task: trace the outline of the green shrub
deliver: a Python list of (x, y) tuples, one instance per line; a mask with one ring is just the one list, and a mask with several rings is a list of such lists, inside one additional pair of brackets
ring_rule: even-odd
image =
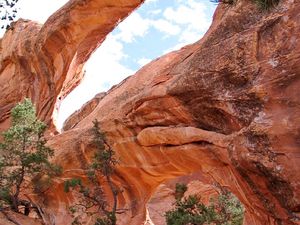
[(275, 7), (277, 4), (278, 6), (279, 0), (254, 0), (255, 2), (261, 9), (266, 10), (272, 7)]
[(80, 187), (82, 186), (82, 182), (81, 179), (71, 178), (73, 179), (68, 180), (64, 182), (64, 190), (67, 194), (70, 190), (70, 188), (75, 188), (76, 186), (80, 186)]
[[(260, 8), (264, 10), (267, 10), (278, 5), (278, 4), (280, 0), (251, 0), (256, 3), (259, 7)], [(213, 2), (218, 3), (222, 3), (231, 5), (236, 3), (239, 0), (210, 0)]]
[[(96, 220), (95, 225), (116, 225), (117, 220), (116, 217), (116, 213), (123, 213), (117, 207), (118, 201), (117, 196), (120, 192), (120, 189), (112, 182), (112, 176), (115, 171), (115, 165), (119, 163), (115, 156), (115, 152), (108, 143), (103, 132), (100, 129), (98, 121), (96, 120), (92, 129), (93, 133), (93, 143), (97, 149), (93, 159), (92, 163), (86, 171), (86, 175), (88, 179), (89, 188), (79, 179), (72, 179), (65, 181), (64, 186), (65, 192), (73, 191), (79, 195), (77, 199), (78, 202), (69, 208), (74, 218), (73, 223), (71, 224), (78, 225), (83, 224), (84, 215), (96, 215), (97, 219)], [(107, 202), (101, 185), (98, 179), (99, 176), (104, 176), (105, 180), (108, 185), (113, 197), (112, 206)]]
[(182, 225), (195, 224), (199, 225), (212, 222), (214, 217), (215, 217), (214, 213), (215, 213), (212, 207), (207, 207), (201, 202), (199, 197), (195, 195), (191, 195), (186, 198), (181, 199), (183, 200), (176, 201), (175, 208), (175, 209), (166, 212), (165, 216), (166, 218), (167, 225)]
[(189, 224), (198, 225), (208, 224), (223, 225), (242, 225), (243, 221), (244, 210), (242, 205), (237, 198), (230, 193), (224, 191), (216, 198), (212, 199), (209, 205), (207, 206), (201, 202), (201, 198), (196, 195), (191, 195), (185, 198), (176, 201), (175, 208), (171, 210), (166, 212), (165, 216), (167, 225), (191, 225)]
[(50, 177), (57, 173), (59, 167), (52, 164), (48, 160), (53, 154), (53, 150), (46, 146), (47, 141), (44, 136), (46, 125), (41, 121), (37, 119), (35, 109), (30, 99), (26, 99), (21, 103), (17, 104), (11, 111), (12, 123), (11, 127), (6, 131), (2, 133), (3, 141), (0, 145), (0, 203), (5, 210), (9, 207), (16, 212), (20, 212), (18, 207), (22, 206), (25, 210), (24, 214), (28, 215), (31, 209), (36, 207), (32, 203), (24, 199), (20, 199), (21, 192), (31, 186), (33, 178), (38, 176), (42, 177), (41, 174), (44, 174)]
[(180, 200), (184, 195), (184, 194), (187, 190), (187, 188), (186, 184), (180, 183), (176, 183), (175, 190), (175, 198), (176, 200)]
[(236, 3), (237, 0), (210, 0), (211, 2), (218, 3), (222, 3), (231, 5), (232, 4)]

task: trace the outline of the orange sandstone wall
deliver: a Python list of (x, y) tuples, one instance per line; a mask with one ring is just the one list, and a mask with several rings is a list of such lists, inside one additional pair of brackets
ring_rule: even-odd
[(91, 54), (105, 39), (106, 35), (114, 29), (114, 27), (144, 1), (142, 0), (121, 1), (103, 0), (71, 0), (56, 12), (42, 25), (34, 22), (21, 19), (14, 23), (12, 29), (8, 30), (0, 42), (0, 91), (1, 95), (0, 102), (0, 131), (8, 127), (9, 123), (8, 120), (10, 111), (14, 105), (25, 97), (30, 97), (36, 105), (39, 117), (50, 125), (52, 122), (51, 116), (56, 109), (55, 104), (58, 97), (64, 98), (71, 90), (79, 84), (83, 77), (82, 69), (83, 65), (87, 60)]
[[(93, 154), (91, 128), (93, 119), (98, 119), (110, 142), (120, 159), (114, 182), (123, 188), (124, 192), (119, 195), (120, 207), (130, 209), (124, 214), (120, 215), (118, 224), (140, 225), (145, 221), (147, 204), (160, 184), (170, 179), (196, 172), (203, 174), (224, 186), (228, 187), (236, 194), (246, 207), (247, 213), (245, 224), (251, 225), (278, 224), (299, 224), (300, 200), (299, 180), (300, 150), (299, 134), (300, 128), (300, 78), (300, 1), (282, 0), (276, 8), (266, 12), (259, 11), (250, 1), (241, 0), (234, 6), (230, 7), (223, 5), (219, 6), (215, 14), (213, 24), (203, 39), (196, 43), (161, 57), (145, 66), (135, 74), (109, 92), (86, 116), (80, 114), (81, 121), (73, 124), (73, 128), (52, 138), (49, 143), (56, 151), (55, 161), (64, 166), (64, 174), (55, 180), (55, 185), (43, 196), (43, 203), (57, 224), (71, 224), (71, 218), (67, 214), (68, 204), (72, 203), (72, 196), (66, 196), (63, 192), (63, 180), (76, 176), (84, 176), (84, 169)], [(52, 68), (52, 75), (43, 77), (32, 83), (19, 80), (18, 84), (37, 84), (28, 91), (38, 105), (40, 117), (49, 118), (53, 108), (55, 98), (64, 86), (64, 81), (72, 82), (61, 67), (55, 68), (44, 62), (37, 67), (45, 69)], [(65, 52), (58, 57), (59, 66), (69, 64), (64, 59), (69, 59), (71, 72), (85, 61), (91, 52), (84, 50), (96, 48), (102, 40), (99, 36), (89, 39), (81, 36), (98, 33), (80, 31), (78, 35), (82, 38), (72, 47), (64, 48), (64, 44), (51, 47), (53, 42), (43, 42), (46, 38), (36, 39), (38, 43), (44, 43), (44, 51), (50, 52)], [(0, 118), (7, 118), (8, 111), (19, 97), (6, 102), (10, 92), (22, 97), (15, 86), (2, 91), (4, 97), (0, 99), (1, 111)], [(77, 13), (88, 11), (88, 6), (76, 5), (77, 1), (72, 1), (66, 6)], [(132, 0), (129, 7), (120, 7), (120, 15), (124, 16), (141, 2)], [(64, 27), (61, 20), (53, 20), (64, 12), (63, 9), (49, 19), (48, 23)], [(47, 26), (43, 29), (35, 31), (46, 36), (59, 39), (61, 33), (51, 32), (45, 35)], [(69, 34), (69, 27), (78, 27), (70, 12), (71, 24), (65, 29), (61, 28), (63, 34)], [(13, 74), (17, 66), (9, 66), (4, 74)], [(91, 3), (91, 8), (106, 1), (86, 1)], [(109, 30), (104, 22), (100, 27), (91, 30)], [(24, 46), (18, 49), (25, 49), (25, 42), (19, 40)], [(45, 56), (35, 60), (43, 62)], [(125, 1), (115, 1), (119, 4), (125, 4)], [(67, 50), (74, 48), (72, 54)], [(1, 75), (0, 79), (10, 77)], [(70, 38), (76, 35), (63, 36)]]
[[(234, 7), (219, 6), (215, 15), (213, 24), (203, 39), (178, 51), (170, 53), (150, 63), (106, 95), (98, 104), (96, 108), (72, 129), (54, 138), (50, 144), (57, 150), (57, 158), (62, 164), (68, 159), (67, 168), (78, 168), (80, 164), (76, 158), (89, 160), (91, 152), (89, 131), (95, 118), (99, 120), (102, 126), (121, 161), (114, 180), (125, 189), (119, 197), (122, 207), (130, 208), (126, 215), (120, 216), (120, 224), (141, 224), (146, 214), (146, 205), (160, 183), (169, 179), (195, 172), (206, 174), (222, 185), (228, 187), (240, 198), (247, 210), (246, 224), (298, 224), (300, 200), (299, 181), (299, 98), (300, 48), (299, 35), (300, 31), (299, 20), (300, 3), (295, 1), (286, 1), (282, 0), (278, 7), (267, 12), (262, 12), (248, 1), (241, 1)], [(73, 176), (69, 169), (64, 176)]]

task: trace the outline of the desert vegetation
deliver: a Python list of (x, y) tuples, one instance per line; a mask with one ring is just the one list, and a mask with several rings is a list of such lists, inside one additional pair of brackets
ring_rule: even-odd
[[(117, 196), (121, 190), (118, 186), (116, 186), (112, 180), (112, 176), (115, 171), (115, 166), (119, 163), (115, 156), (115, 153), (107, 141), (104, 133), (100, 128), (99, 123), (96, 119), (93, 123), (94, 125), (92, 129), (93, 133), (93, 143), (96, 148), (96, 152), (93, 158), (93, 162), (86, 171), (86, 175), (89, 181), (84, 182), (80, 179), (76, 178), (71, 179), (65, 182), (65, 192), (69, 192), (71, 191), (78, 197), (78, 201), (69, 207), (74, 219), (72, 224), (76, 225), (83, 224), (84, 218), (87, 216), (95, 216), (96, 220), (95, 225), (116, 225), (117, 221), (116, 214), (124, 212), (124, 209), (117, 209), (118, 201)], [(101, 181), (100, 183), (99, 177), (103, 177), (111, 192), (112, 200), (112, 204), (109, 203), (103, 191)]]
[[(260, 9), (266, 10), (276, 6), (279, 2), (281, 0), (252, 0), (254, 3), (258, 5)], [(229, 5), (234, 4), (239, 0), (212, 0), (212, 2), (218, 3), (231, 4)]]
[(46, 125), (36, 117), (35, 107), (29, 99), (26, 99), (14, 107), (11, 112), (11, 127), (6, 131), (2, 133), (2, 137), (3, 141), (0, 144), (0, 210), (4, 213), (9, 210), (29, 216), (32, 209), (40, 216), (41, 212), (38, 205), (37, 205), (27, 196), (23, 194), (29, 190), (39, 190), (35, 186), (33, 180), (37, 181), (43, 177), (51, 184), (51, 177), (58, 175), (61, 171), (60, 167), (49, 162), (49, 158), (53, 155), (53, 150), (46, 146), (47, 141), (44, 136)]
[(176, 184), (175, 197), (176, 201), (172, 210), (166, 212), (165, 216), (167, 225), (201, 225), (205, 224), (226, 225), (242, 225), (243, 221), (244, 209), (242, 205), (238, 199), (230, 192), (222, 188), (220, 190), (220, 194), (216, 197), (210, 199), (210, 203), (208, 205), (204, 204), (201, 200), (201, 196), (197, 195), (193, 195), (185, 196), (184, 195), (187, 190), (187, 186), (184, 184)]

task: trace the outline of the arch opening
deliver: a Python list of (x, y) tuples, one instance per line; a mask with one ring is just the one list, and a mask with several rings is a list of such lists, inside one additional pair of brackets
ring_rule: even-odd
[[(246, 211), (244, 206), (235, 194), (233, 194), (227, 186), (222, 186), (218, 183), (214, 181), (208, 176), (201, 172), (195, 172), (190, 174), (170, 179), (160, 184), (146, 204), (146, 220), (144, 225), (153, 225), (158, 224), (163, 225), (167, 225), (167, 218), (166, 213), (176, 210), (176, 201), (180, 201), (182, 203), (190, 197), (196, 197), (199, 199), (199, 203), (203, 203), (207, 207), (214, 206), (216, 207), (214, 211), (218, 214), (219, 218), (223, 218), (225, 210), (229, 220), (236, 222), (233, 224), (240, 224), (247, 223), (246, 215)], [(218, 206), (223, 209), (223, 213), (217, 210)], [(195, 213), (189, 215), (202, 215), (196, 211)], [(182, 195), (178, 199), (178, 194)]]
[(133, 74), (147, 63), (164, 54), (182, 47), (197, 41), (203, 36), (208, 29), (212, 21), (212, 17), (216, 7), (216, 5), (209, 1), (200, 1), (194, 0), (184, 1), (180, 0), (174, 1), (169, 1), (147, 0), (144, 4), (118, 25), (116, 29), (106, 37), (106, 39), (98, 49), (93, 53), (83, 69), (85, 74), (83, 79), (80, 84), (69, 94), (64, 98), (60, 105), (56, 124), (59, 130), (63, 127), (64, 122), (75, 110), (79, 110), (83, 104), (90, 100), (99, 93), (108, 91), (112, 86), (117, 84), (127, 77)]

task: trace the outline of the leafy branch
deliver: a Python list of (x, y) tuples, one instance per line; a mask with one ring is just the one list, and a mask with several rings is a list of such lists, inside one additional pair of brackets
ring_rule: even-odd
[(61, 171), (59, 166), (50, 163), (48, 159), (53, 156), (53, 150), (46, 145), (47, 141), (44, 136), (46, 126), (44, 123), (37, 119), (34, 106), (29, 99), (25, 99), (22, 103), (17, 104), (11, 111), (12, 121), (12, 126), (6, 131), (2, 133), (3, 138), (3, 142), (0, 143), (0, 210), (3, 212), (7, 210), (12, 210), (17, 213), (22, 213), (27, 216), (28, 216), (33, 209), (39, 216), (40, 214), (39, 207), (30, 200), (25, 199), (24, 191), (35, 185), (31, 182), (44, 174), (50, 178), (60, 173)]
[[(93, 123), (93, 142), (97, 150), (93, 158), (93, 162), (86, 171), (89, 185), (85, 185), (81, 179), (74, 178), (65, 182), (65, 192), (71, 191), (77, 193), (77, 202), (69, 208), (74, 217), (73, 225), (77, 225), (82, 224), (85, 216), (97, 215), (95, 225), (116, 225), (117, 217), (116, 219), (116, 214), (122, 213), (126, 211), (126, 209), (118, 209), (118, 199), (117, 197), (121, 190), (118, 186), (113, 183), (112, 176), (115, 172), (115, 166), (119, 163), (115, 156), (115, 153), (107, 141), (105, 135), (100, 128), (99, 123), (96, 119)], [(103, 191), (102, 186), (98, 178), (102, 176), (108, 185), (113, 198), (112, 206), (107, 202), (106, 197)]]

